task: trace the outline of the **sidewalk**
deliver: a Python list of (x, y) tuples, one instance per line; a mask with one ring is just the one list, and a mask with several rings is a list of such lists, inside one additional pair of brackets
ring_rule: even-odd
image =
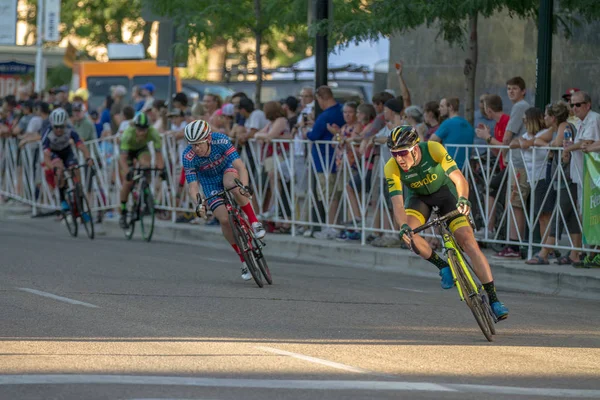
[[(267, 234), (265, 252), (266, 256), (347, 267), (352, 267), (399, 273), (412, 276), (428, 277), (439, 280), (437, 270), (427, 262), (408, 250), (393, 248), (382, 248), (332, 240), (327, 241), (283, 234)], [(492, 257), (492, 250), (483, 249), (492, 267), (495, 281), (499, 290), (505, 289), (556, 296), (600, 300), (600, 269), (576, 269), (569, 265), (561, 266), (555, 264), (545, 265), (526, 265), (523, 260), (500, 260)], [(230, 247), (223, 238), (219, 227), (188, 224), (177, 224), (156, 219), (154, 239), (213, 247), (231, 251)], [(0, 219), (10, 215), (27, 215), (31, 209), (25, 206), (0, 206)], [(116, 219), (105, 220), (104, 227), (110, 237), (123, 235)], [(141, 240), (141, 235), (137, 231), (133, 240)]]

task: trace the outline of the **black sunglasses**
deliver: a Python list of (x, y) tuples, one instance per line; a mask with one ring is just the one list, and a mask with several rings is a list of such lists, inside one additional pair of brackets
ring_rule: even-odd
[(588, 103), (586, 102), (580, 102), (576, 103), (571, 103), (572, 108), (573, 107), (577, 107), (578, 108), (582, 106), (582, 105)]
[(53, 128), (56, 129), (64, 129), (65, 127), (65, 125), (53, 125)]

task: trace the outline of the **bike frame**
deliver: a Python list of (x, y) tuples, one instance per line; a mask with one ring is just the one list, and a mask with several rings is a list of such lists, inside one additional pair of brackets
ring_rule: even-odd
[(462, 254), (462, 250), (456, 241), (454, 236), (446, 226), (445, 224), (439, 224), (441, 235), (443, 239), (444, 253), (447, 257), (448, 250), (453, 250), (459, 263), (458, 267), (454, 264), (449, 257), (448, 260), (461, 300), (465, 302), (464, 293), (457, 278), (456, 268), (462, 268), (464, 274), (467, 278), (471, 287), (476, 289), (475, 294), (479, 292), (479, 287), (474, 278)]

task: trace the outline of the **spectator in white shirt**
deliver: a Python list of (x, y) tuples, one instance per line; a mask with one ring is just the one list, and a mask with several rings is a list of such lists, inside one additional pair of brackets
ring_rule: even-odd
[(581, 121), (577, 128), (577, 133), (573, 144), (565, 148), (564, 157), (572, 156), (572, 161), (570, 167), (571, 177), (574, 183), (578, 185), (578, 203), (580, 214), (582, 210), (583, 198), (583, 156), (582, 152), (596, 151), (600, 150), (600, 133), (600, 115), (591, 109), (591, 99), (588, 93), (580, 91), (571, 95), (571, 106), (574, 113)]

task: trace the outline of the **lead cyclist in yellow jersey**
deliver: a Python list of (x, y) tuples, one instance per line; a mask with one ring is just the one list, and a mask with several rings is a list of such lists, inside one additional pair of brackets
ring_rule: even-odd
[(452, 274), (448, 263), (434, 252), (426, 241), (418, 235), (413, 235), (411, 230), (424, 224), (430, 216), (432, 207), (438, 206), (441, 216), (457, 209), (463, 214), (449, 221), (449, 228), (453, 233), (458, 243), (471, 260), (476, 274), (488, 294), (493, 312), (499, 320), (507, 318), (509, 310), (498, 300), (489, 263), (479, 247), (468, 218), (471, 206), (468, 200), (469, 186), (467, 181), (452, 158), (441, 143), (431, 141), (421, 143), (417, 132), (412, 126), (404, 125), (393, 128), (387, 143), (392, 155), (384, 170), (395, 218), (400, 228), (400, 237), (409, 245), (411, 237), (421, 256), (440, 269), (441, 287), (448, 290), (454, 286)]

